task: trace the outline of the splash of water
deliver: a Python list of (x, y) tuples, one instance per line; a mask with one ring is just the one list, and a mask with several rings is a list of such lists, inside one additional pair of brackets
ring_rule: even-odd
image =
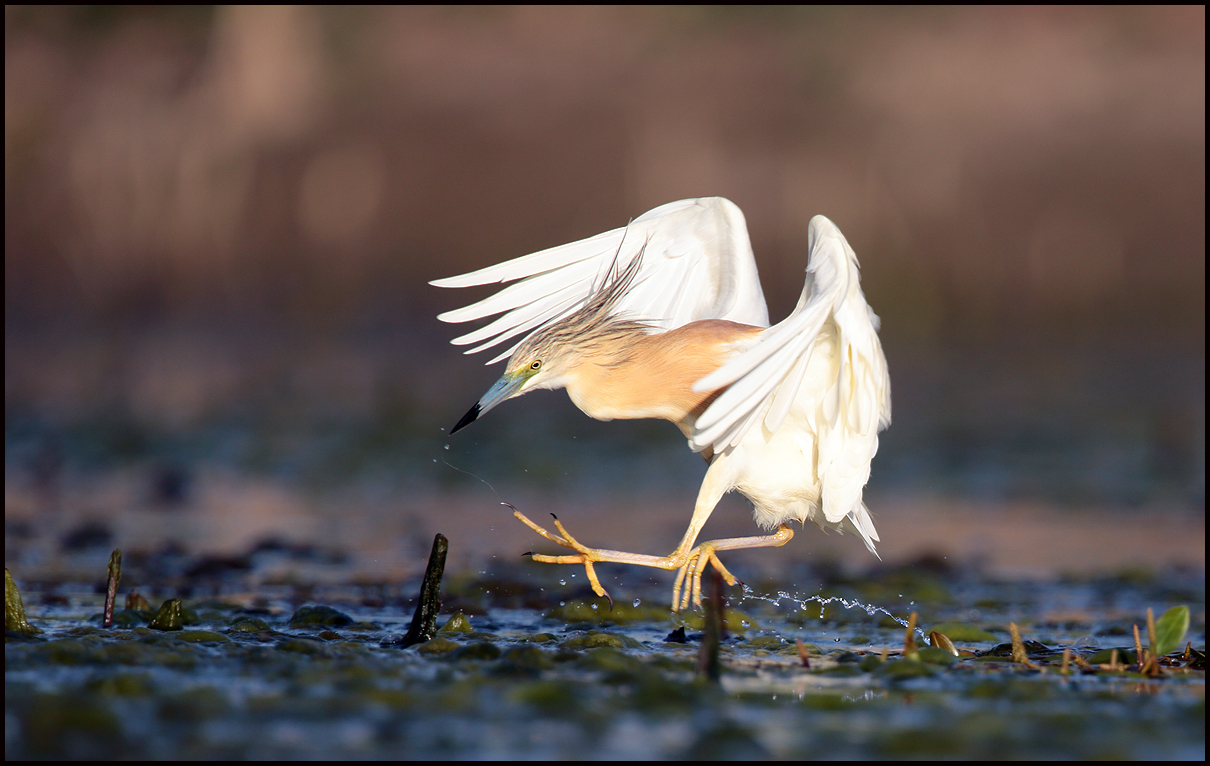
[[(870, 616), (882, 613), (901, 625), (906, 629), (908, 625), (908, 621), (893, 614), (886, 609), (872, 604), (866, 604), (854, 599), (848, 599), (838, 596), (827, 597), (820, 595), (815, 595), (805, 598), (794, 596), (784, 591), (780, 591), (774, 596), (756, 593), (752, 588), (744, 583), (742, 600), (752, 599), (766, 601), (778, 607), (785, 600), (795, 603), (800, 610), (807, 611), (809, 603), (815, 602), (819, 604), (819, 618), (823, 618), (824, 608), (827, 604), (838, 603), (848, 609), (861, 608)], [(927, 644), (927, 637), (922, 629), (917, 627), (916, 632)]]

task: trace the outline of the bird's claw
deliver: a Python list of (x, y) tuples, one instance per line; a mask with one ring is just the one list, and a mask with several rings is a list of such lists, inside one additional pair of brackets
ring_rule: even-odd
[(593, 565), (600, 557), (596, 550), (583, 545), (568, 533), (556, 516), (551, 513), (556, 528), (560, 534), (551, 533), (535, 523), (514, 507), (507, 503), (502, 503), (511, 507), (516, 518), (541, 536), (563, 547), (577, 551), (576, 555), (553, 556), (542, 554), (532, 554), (532, 560), (544, 563), (575, 564), (584, 565), (591, 589), (599, 597), (604, 597), (610, 602), (610, 612), (613, 608), (613, 600), (600, 582)]
[(694, 607), (701, 607), (701, 583), (702, 577), (708, 566), (713, 565), (727, 584), (733, 586), (740, 582), (733, 576), (719, 560), (713, 546), (707, 542), (690, 551), (683, 566), (679, 569), (674, 584), (674, 592), (672, 604), (672, 611), (680, 611), (688, 608), (691, 602)]

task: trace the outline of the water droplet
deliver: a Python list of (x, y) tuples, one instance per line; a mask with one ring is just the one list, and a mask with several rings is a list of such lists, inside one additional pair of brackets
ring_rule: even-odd
[(598, 605), (595, 603), (594, 602), (591, 606), (591, 607), (595, 612), (598, 608)]
[(562, 579), (559, 580), (560, 585), (567, 585), (566, 580)]
[(634, 607), (638, 607), (641, 603), (641, 599), (637, 598), (635, 598), (632, 604)]
[(450, 445), (449, 444), (445, 444), (444, 447), (445, 450), (449, 450), (450, 449)]
[(565, 605), (565, 603), (564, 601), (560, 601), (559, 604), (561, 607)]
[(840, 637), (836, 637), (835, 639), (834, 637), (834, 642), (838, 643), (841, 641)]

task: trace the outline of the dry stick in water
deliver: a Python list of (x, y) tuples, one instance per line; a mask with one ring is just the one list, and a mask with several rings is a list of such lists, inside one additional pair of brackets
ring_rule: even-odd
[(698, 673), (713, 682), (718, 682), (721, 674), (719, 654), (725, 621), (723, 612), (722, 579), (717, 570), (711, 569), (708, 582), (709, 594), (704, 604), (704, 630), (698, 657)]
[(438, 532), (435, 538), (422, 584), (418, 603), (408, 631), (402, 643), (404, 647), (430, 640), (436, 635), (436, 620), (441, 604), (439, 598), (441, 581), (448, 549), (448, 539)]
[(103, 628), (107, 629), (112, 626), (117, 590), (121, 577), (121, 549), (115, 549), (111, 555), (108, 567), (107, 587), (103, 615)]

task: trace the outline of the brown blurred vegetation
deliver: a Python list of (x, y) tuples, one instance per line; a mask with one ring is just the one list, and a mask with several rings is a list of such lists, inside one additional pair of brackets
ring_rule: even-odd
[(657, 204), (686, 196), (727, 195), (745, 210), (775, 316), (788, 309), (800, 290), (807, 220), (817, 212), (836, 219), (861, 256), (872, 301), (892, 334), (919, 340), (1001, 342), (1023, 332), (1085, 337), (1132, 330), (1200, 343), (1204, 330), (1205, 77), (1203, 9), (922, 9), (912, 10), (620, 8), (330, 9), (276, 8), (7, 8), (5, 14), (5, 301), (8, 332), (65, 318), (90, 324), (226, 317), (341, 326), (384, 314), (417, 317), (464, 299), (425, 287), (423, 282), (613, 227)]
[[(187, 543), (198, 549), (246, 551), (265, 535), (347, 546), (379, 566), (423, 565), (433, 531), (458, 532), (458, 550), (525, 551), (533, 537), (499, 512), (498, 500), (575, 515), (578, 530), (653, 550), (678, 537), (702, 468), (672, 427), (647, 421), (602, 424), (583, 418), (561, 394), (524, 397), (446, 444), (443, 432), (489, 385), (494, 374), (446, 343), (458, 330), (433, 317), (478, 295), (429, 287), (425, 282), (597, 233), (672, 199), (726, 195), (745, 211), (773, 319), (787, 314), (802, 289), (807, 221), (819, 212), (836, 220), (861, 258), (865, 292), (880, 316), (894, 384), (895, 424), (884, 434), (868, 494), (893, 559), (912, 538), (955, 551), (979, 548), (961, 528), (1023, 562), (1049, 522), (1024, 524), (1018, 500), (1053, 508), (1136, 509), (1103, 529), (1168, 508), (1200, 521), (1205, 493), (1205, 8), (175, 8), (5, 7), (5, 421), (6, 561), (53, 562), (59, 533), (104, 518), (124, 547)], [(732, 497), (716, 515), (723, 536), (751, 533), (749, 510)], [(861, 555), (850, 541), (807, 534), (800, 545)], [(953, 515), (936, 517), (935, 497), (953, 498)]]
[[(1090, 484), (1158, 472), (1199, 499), (1204, 494), (1205, 8), (946, 8), (942, 9), (586, 8), (5, 7), (5, 316), (6, 454), (38, 454), (46, 426), (97, 419), (113, 450), (155, 455), (145, 435), (122, 436), (130, 423), (178, 433), (233, 414), (256, 446), (309, 417), (361, 427), (361, 451), (421, 435), (428, 447), (487, 384), (491, 375), (444, 343), (456, 332), (432, 317), (473, 297), (429, 287), (425, 282), (603, 231), (664, 202), (689, 196), (727, 195), (745, 211), (773, 318), (785, 316), (802, 288), (807, 221), (818, 212), (835, 219), (861, 257), (866, 294), (880, 316), (895, 383), (896, 419), (874, 477), (930, 476), (975, 463), (989, 485), (1074, 472), (1062, 459), (1082, 449)], [(573, 422), (569, 404), (548, 397), (499, 416)], [(281, 437), (272, 449), (296, 454), (298, 441)], [(1003, 461), (1005, 448), (1028, 456), (1023, 464)]]

